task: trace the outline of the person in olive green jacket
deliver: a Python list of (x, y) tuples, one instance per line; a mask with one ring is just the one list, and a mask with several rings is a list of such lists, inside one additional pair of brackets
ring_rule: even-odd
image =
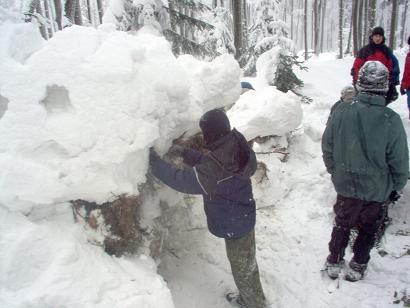
[(322, 146), (323, 158), (327, 170), (330, 174), (337, 194), (337, 200), (334, 206), (335, 220), (329, 244), (330, 253), (326, 262), (328, 276), (334, 279), (338, 278), (344, 263), (344, 253), (348, 243), (350, 231), (354, 227), (358, 229), (358, 235), (353, 247), (353, 258), (349, 263), (344, 278), (352, 282), (362, 279), (370, 258), (370, 252), (373, 246), (376, 232), (381, 222), (383, 214), (383, 206), (389, 198), (396, 201), (400, 197), (399, 192), (405, 187), (409, 174), (409, 163), (407, 137), (400, 116), (389, 108), (385, 107), (385, 100), (384, 96), (389, 86), (389, 71), (380, 61), (370, 61), (365, 63), (360, 70), (357, 85), (358, 94), (350, 104), (340, 104), (332, 111), (322, 138)]

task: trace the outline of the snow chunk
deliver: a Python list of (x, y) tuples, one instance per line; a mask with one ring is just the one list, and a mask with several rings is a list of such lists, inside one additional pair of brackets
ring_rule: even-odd
[(247, 140), (265, 136), (276, 135), (280, 136), (295, 129), (301, 124), (302, 120), (303, 114), (299, 97), (291, 92), (284, 93), (275, 89), (275, 87), (267, 87), (254, 91), (249, 91), (243, 94), (235, 104), (228, 112), (228, 117), (230, 118), (231, 126), (243, 133)]

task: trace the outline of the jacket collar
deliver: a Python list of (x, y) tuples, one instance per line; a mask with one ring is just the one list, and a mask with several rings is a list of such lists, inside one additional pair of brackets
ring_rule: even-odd
[(358, 101), (363, 102), (361, 103), (372, 105), (385, 106), (385, 104), (386, 100), (384, 95), (382, 94), (371, 93), (365, 92), (359, 92), (357, 95), (357, 97)]

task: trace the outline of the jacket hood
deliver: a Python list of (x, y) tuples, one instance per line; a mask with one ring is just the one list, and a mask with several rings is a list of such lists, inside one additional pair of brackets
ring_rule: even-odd
[(244, 136), (235, 129), (234, 129), (225, 136), (219, 139), (208, 147), (211, 152), (210, 155), (227, 173), (245, 178), (250, 178), (255, 173), (257, 165), (255, 153), (248, 144)]
[(385, 107), (385, 102), (386, 100), (383, 94), (379, 93), (375, 93), (359, 92), (357, 96), (356, 95), (356, 99), (362, 103), (370, 105), (375, 105), (383, 107)]

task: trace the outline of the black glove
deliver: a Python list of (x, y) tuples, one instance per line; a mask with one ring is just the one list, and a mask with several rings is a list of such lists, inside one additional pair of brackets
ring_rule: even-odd
[(154, 147), (150, 147), (149, 152), (149, 162), (151, 166), (156, 160), (160, 159), (160, 157), (156, 151), (155, 151)]
[(182, 146), (175, 144), (174, 144), (169, 148), (168, 153), (174, 156), (183, 156), (184, 152), (185, 152), (185, 148)]
[(401, 196), (395, 189), (394, 191), (392, 191), (389, 197), (389, 199), (393, 204), (399, 200)]
[(405, 95), (406, 94), (406, 90), (402, 88), (400, 88), (400, 91), (401, 95)]

